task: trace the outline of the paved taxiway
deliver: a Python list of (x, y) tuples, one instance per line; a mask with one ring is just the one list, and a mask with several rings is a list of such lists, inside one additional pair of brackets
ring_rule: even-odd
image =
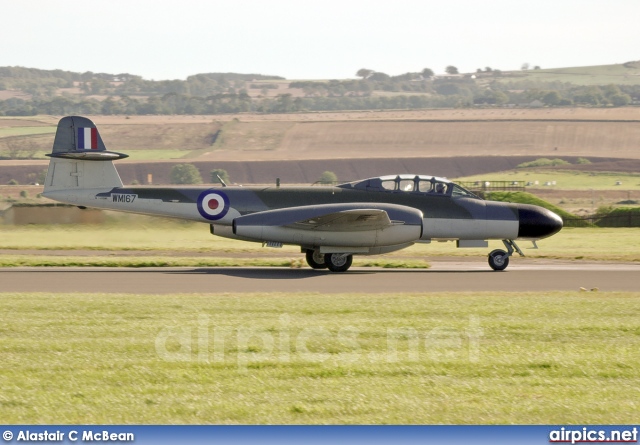
[(309, 269), (269, 268), (148, 268), (138, 269), (116, 268), (10, 268), (0, 269), (0, 292), (13, 292), (146, 293), (155, 294), (178, 293), (310, 292), (333, 293), (345, 292), (372, 293), (478, 291), (486, 292), (499, 291), (538, 291), (573, 290), (598, 288), (602, 291), (640, 291), (640, 264), (618, 263), (594, 263), (548, 261), (531, 263), (511, 264), (506, 272), (492, 272), (484, 262), (433, 262), (430, 270), (381, 269), (375, 268), (353, 268), (347, 273), (337, 274)]

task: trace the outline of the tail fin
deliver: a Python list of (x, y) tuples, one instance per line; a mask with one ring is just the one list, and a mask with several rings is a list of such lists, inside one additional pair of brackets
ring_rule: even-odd
[(123, 185), (112, 161), (116, 159), (124, 158), (129, 156), (119, 153), (107, 151), (96, 127), (92, 121), (86, 118), (77, 116), (66, 116), (59, 121), (53, 147), (52, 153), (47, 155), (51, 157), (44, 189), (44, 193), (63, 190), (97, 189), (119, 187)]

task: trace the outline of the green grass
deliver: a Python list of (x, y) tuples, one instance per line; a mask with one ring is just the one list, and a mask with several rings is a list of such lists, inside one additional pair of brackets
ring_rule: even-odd
[[(616, 261), (635, 262), (640, 261), (640, 228), (572, 228), (564, 228), (557, 234), (552, 237), (538, 241), (538, 249), (533, 249), (531, 243), (527, 241), (519, 241), (518, 244), (528, 258), (539, 258), (569, 260)], [(498, 248), (504, 249), (504, 245), (499, 241), (491, 240), (488, 248), (456, 249), (454, 243), (435, 243), (428, 245), (418, 245), (411, 248), (414, 255), (423, 257), (427, 259), (441, 255), (466, 256), (484, 257), (492, 250)], [(516, 254), (513, 261), (517, 262), (519, 258)], [(396, 254), (401, 255), (402, 251)]]
[(0, 416), (6, 424), (115, 424), (306, 423), (501, 424), (628, 424), (637, 422), (640, 370), (640, 293), (552, 293), (340, 295), (263, 293), (259, 294), (155, 295), (73, 294), (0, 294), (0, 361)]
[[(590, 172), (559, 170), (541, 170), (517, 169), (517, 170), (498, 172), (459, 178), (455, 181), (519, 181), (523, 186), (527, 182), (539, 181), (539, 184), (530, 186), (532, 188), (548, 188), (568, 190), (640, 190), (640, 174), (632, 174), (601, 172)], [(556, 186), (544, 186), (545, 182), (551, 182), (556, 181)], [(617, 181), (621, 181), (623, 185), (617, 186), (615, 185)]]
[[(71, 256), (27, 255), (0, 255), (0, 267), (127, 267), (132, 268), (155, 267), (284, 267), (297, 268), (308, 267), (301, 254), (284, 257), (275, 257), (253, 258), (249, 256), (240, 258), (232, 257), (214, 257), (154, 256), (130, 256), (120, 257), (98, 254), (86, 256), (81, 255)], [(370, 259), (356, 258), (352, 264), (356, 267), (370, 267), (416, 269), (424, 269), (429, 268), (429, 262), (420, 259), (406, 260), (383, 258)]]
[[(121, 149), (123, 150), (116, 150), (130, 156), (122, 162), (132, 161), (161, 160), (179, 159), (196, 157), (208, 150), (189, 150), (167, 149)], [(47, 159), (45, 155), (51, 153), (50, 148), (49, 150), (39, 151), (31, 158), (37, 160)]]
[(516, 80), (558, 81), (571, 83), (575, 85), (607, 85), (611, 84), (624, 85), (636, 85), (640, 83), (640, 66), (636, 63), (631, 67), (626, 67), (622, 64), (594, 66), (562, 68), (553, 69), (529, 70), (516, 73), (523, 76), (514, 78), (510, 77), (500, 78), (496, 79), (501, 82), (507, 82)]
[(590, 222), (582, 220), (577, 216), (557, 206), (530, 193), (524, 192), (505, 192), (498, 191), (494, 192), (487, 192), (485, 195), (486, 199), (496, 201), (529, 204), (539, 206), (550, 210), (557, 214), (564, 220), (567, 227), (591, 227), (595, 225)]
[[(285, 246), (281, 249), (262, 248), (261, 244), (226, 239), (210, 235), (206, 224), (170, 222), (160, 219), (134, 219), (125, 222), (100, 225), (58, 226), (0, 226), (0, 250), (5, 250), (1, 258), (5, 265), (25, 265), (37, 263), (41, 255), (51, 265), (65, 265), (66, 257), (52, 257), (50, 251), (81, 251), (87, 258), (69, 258), (74, 261), (99, 262), (104, 258), (124, 266), (126, 262), (143, 264), (149, 256), (176, 261), (182, 256), (185, 260), (184, 265), (190, 265), (186, 261), (210, 261), (212, 265), (228, 256), (236, 256), (236, 265), (251, 265), (257, 254), (269, 257), (273, 260), (294, 262), (303, 258), (299, 248), (294, 246)], [(640, 228), (564, 228), (560, 233), (538, 242), (539, 250), (532, 250), (529, 242), (519, 242), (527, 257), (546, 258), (621, 261), (640, 261)], [(356, 257), (355, 265), (376, 265), (386, 268), (395, 263), (404, 267), (424, 267), (424, 260), (440, 256), (475, 256), (481, 261), (491, 249), (504, 248), (500, 241), (490, 241), (489, 248), (456, 249), (453, 242), (441, 243), (417, 244), (409, 248), (382, 256)], [(120, 251), (129, 252), (134, 258), (123, 257), (117, 258), (113, 254)], [(206, 255), (202, 258), (189, 258), (191, 252)], [(29, 251), (27, 257), (21, 251)]]
[(564, 218), (575, 218), (576, 216), (530, 193), (524, 192), (503, 192), (498, 191), (487, 193), (486, 199), (495, 201), (508, 202), (536, 205), (550, 210)]
[(220, 258), (214, 257), (194, 258), (178, 256), (173, 257), (167, 256), (136, 256), (127, 257), (105, 256), (99, 254), (88, 256), (55, 256), (39, 255), (35, 256), (13, 255), (0, 255), (0, 267), (128, 267), (132, 268), (153, 267), (286, 267), (298, 267), (298, 258)]
[(129, 155), (128, 161), (154, 160), (179, 159), (188, 157), (191, 152), (190, 150), (166, 149), (121, 149), (122, 152)]
[(54, 134), (56, 130), (57, 126), (38, 126), (32, 127), (27, 126), (23, 127), (12, 127), (0, 128), (0, 138), (19, 136), (39, 135), (46, 134)]
[(53, 250), (135, 250), (148, 251), (157, 250), (164, 251), (235, 252), (243, 252), (243, 245), (249, 251), (261, 248), (259, 244), (241, 243), (209, 235), (209, 227), (205, 224), (174, 222), (158, 218), (133, 218), (132, 222), (125, 220), (120, 223), (109, 223), (101, 225), (58, 225), (0, 226), (0, 249), (16, 249), (25, 250), (30, 249)]

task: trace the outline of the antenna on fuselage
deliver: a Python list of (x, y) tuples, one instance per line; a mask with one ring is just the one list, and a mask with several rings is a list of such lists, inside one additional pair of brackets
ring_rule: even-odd
[(227, 185), (224, 181), (220, 176), (219, 174), (216, 174), (217, 179), (218, 179), (222, 186), (223, 187), (227, 187)]

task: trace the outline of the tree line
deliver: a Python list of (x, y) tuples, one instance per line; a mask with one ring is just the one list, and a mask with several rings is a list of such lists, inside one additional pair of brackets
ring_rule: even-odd
[(221, 94), (205, 97), (173, 93), (141, 99), (125, 96), (108, 98), (103, 100), (67, 97), (56, 97), (46, 100), (26, 100), (14, 98), (0, 101), (0, 115), (13, 116), (27, 116), (40, 114), (63, 115), (79, 114), (128, 115), (211, 114), (251, 112), (262, 113), (280, 113), (314, 111), (441, 108), (464, 108), (476, 106), (507, 105), (530, 105), (537, 100), (540, 106), (622, 106), (630, 104), (633, 97), (640, 98), (640, 87), (600, 86), (578, 87), (563, 91), (539, 89), (514, 92), (497, 89), (484, 89), (476, 92), (468, 86), (454, 83), (446, 83), (435, 86), (436, 94), (423, 94), (379, 96), (359, 94), (334, 94), (298, 97), (288, 94), (281, 94), (272, 98), (252, 98), (246, 93)]
[[(58, 70), (49, 71), (14, 67), (0, 69), (0, 89), (22, 89), (32, 96), (29, 100), (16, 97), (0, 101), (0, 115), (18, 116), (42, 114), (64, 115), (69, 114), (141, 115), (148, 114), (218, 114), (248, 112), (271, 113), (314, 111), (439, 108), (512, 105), (519, 106), (535, 104), (539, 106), (623, 106), (640, 101), (640, 85), (579, 86), (561, 82), (550, 82), (505, 76), (499, 71), (487, 67), (476, 75), (460, 74), (455, 66), (446, 67), (447, 75), (435, 77), (432, 69), (426, 68), (418, 72), (392, 76), (364, 68), (357, 71), (359, 79), (343, 80), (289, 82), (289, 88), (298, 90), (295, 94), (285, 93), (274, 96), (265, 92), (277, 89), (277, 84), (264, 81), (283, 81), (281, 77), (249, 74), (213, 73), (190, 76), (186, 80), (148, 81), (131, 74), (74, 73)], [(68, 88), (71, 84), (83, 94), (57, 94), (58, 88)], [(260, 88), (265, 94), (249, 94), (248, 89)], [(107, 95), (99, 100), (91, 95)]]

